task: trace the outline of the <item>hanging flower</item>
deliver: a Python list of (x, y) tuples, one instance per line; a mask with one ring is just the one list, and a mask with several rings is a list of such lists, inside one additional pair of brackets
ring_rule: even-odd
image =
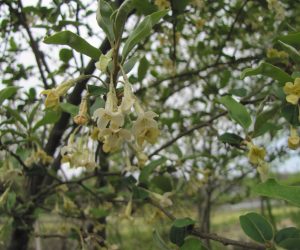
[(103, 140), (104, 142), (103, 147), (103, 151), (107, 153), (108, 152), (113, 152), (119, 149), (121, 144), (125, 141), (123, 140), (130, 140), (131, 138), (131, 133), (126, 129), (121, 128), (116, 130), (111, 128), (106, 128), (102, 130), (101, 135), (104, 139)]
[(41, 95), (46, 95), (45, 106), (50, 109), (57, 109), (59, 105), (59, 101), (60, 97), (64, 96), (68, 91), (71, 87), (72, 87), (78, 82), (85, 79), (90, 76), (82, 75), (77, 78), (66, 81), (61, 84), (55, 88), (44, 90), (41, 93)]
[(158, 129), (158, 125), (154, 118), (158, 116), (157, 114), (151, 111), (147, 111), (147, 112), (140, 113), (137, 119), (134, 123), (132, 128), (134, 136), (135, 136), (138, 146), (142, 147), (145, 141), (150, 142), (148, 143), (154, 144), (157, 140), (158, 137), (160, 133), (160, 130)]
[(79, 113), (74, 118), (74, 122), (78, 125), (85, 125), (88, 121), (89, 120), (88, 113), (88, 97), (87, 95), (83, 97), (79, 107)]
[(262, 160), (263, 162), (266, 155), (266, 152), (264, 148), (256, 146), (256, 145), (251, 144), (249, 147), (249, 151), (248, 156), (249, 162), (253, 164), (254, 165), (258, 165)]
[(300, 144), (300, 140), (299, 136), (297, 132), (297, 129), (293, 127), (291, 127), (290, 132), (290, 137), (288, 139), (288, 146), (289, 148), (294, 150), (298, 148)]
[(74, 134), (74, 132), (70, 137), (68, 141), (68, 145), (61, 148), (62, 161), (61, 159), (62, 163), (69, 163), (71, 167), (81, 167), (92, 168), (96, 167), (95, 157), (92, 149), (89, 149), (87, 143), (86, 138), (79, 138), (79, 139), (75, 144)]
[(289, 82), (287, 82), (284, 87), (284, 91), (287, 96), (286, 97), (287, 102), (288, 102), (294, 105), (297, 105), (299, 101), (300, 95), (300, 78), (296, 78), (294, 82), (295, 83)]
[(111, 90), (110, 90), (107, 95), (107, 99), (105, 104), (105, 108), (100, 108), (95, 111), (93, 116), (94, 118), (97, 122), (97, 127), (101, 130), (107, 127), (108, 124), (115, 129), (120, 127), (123, 126), (124, 122), (124, 117), (122, 113), (117, 111), (117, 99), (115, 93), (115, 91)]

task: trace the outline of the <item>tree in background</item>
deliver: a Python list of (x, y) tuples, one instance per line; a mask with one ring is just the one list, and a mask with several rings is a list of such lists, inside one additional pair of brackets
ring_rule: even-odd
[[(62, 238), (62, 249), (118, 249), (109, 235), (109, 228), (115, 228), (124, 220), (130, 221), (127, 225), (130, 231), (141, 214), (146, 218), (155, 217), (163, 226), (153, 232), (154, 249), (222, 249), (226, 246), (238, 249), (297, 249), (300, 242), (300, 231), (296, 227), (278, 228), (272, 212), (272, 198), (300, 206), (299, 187), (283, 185), (276, 178), (276, 162), (289, 156), (292, 149), (299, 153), (300, 139), (298, 135), (300, 87), (299, 65), (300, 61), (299, 2), (294, 0), (240, 1), (165, 0), (65, 1), (54, 1), (48, 4), (41, 0), (33, 5), (17, 0), (5, 0), (0, 3), (1, 23), (1, 54), (2, 88), (0, 92), (0, 140), (1, 236), (4, 249), (29, 249), (34, 242), (37, 249), (41, 249), (41, 238)], [(240, 216), (241, 228), (254, 242), (217, 235), (211, 228), (212, 211), (220, 205), (248, 200), (251, 193), (261, 197), (261, 214), (250, 212)], [(54, 231), (40, 230), (39, 224), (46, 219), (58, 222)], [(141, 241), (139, 246), (131, 246), (137, 249), (146, 246)], [(77, 170), (76, 177), (69, 175)]]

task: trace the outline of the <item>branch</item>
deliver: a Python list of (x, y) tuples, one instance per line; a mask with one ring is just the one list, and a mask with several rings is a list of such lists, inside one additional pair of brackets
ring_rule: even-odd
[[(189, 233), (192, 235), (196, 236), (203, 239), (207, 239), (220, 242), (221, 243), (226, 246), (228, 245), (232, 245), (242, 247), (247, 249), (256, 250), (263, 250), (267, 248), (263, 245), (255, 243), (251, 243), (233, 240), (223, 237), (213, 233), (206, 233), (202, 232), (199, 228), (193, 228)], [(176, 217), (164, 208), (159, 204), (149, 200), (149, 204), (150, 204), (157, 208), (165, 214), (169, 219), (173, 221), (176, 220)]]
[(262, 55), (258, 55), (252, 56), (239, 58), (237, 59), (233, 58), (233, 60), (225, 62), (216, 62), (212, 64), (204, 66), (204, 67), (198, 69), (186, 71), (175, 75), (164, 77), (166, 78), (159, 79), (155, 81), (151, 84), (148, 86), (143, 87), (137, 90), (135, 93), (137, 95), (141, 94), (144, 91), (149, 88), (158, 86), (161, 83), (165, 81), (177, 79), (181, 79), (187, 77), (196, 76), (200, 73), (208, 69), (220, 66), (227, 66), (249, 61), (258, 60), (262, 58)]
[(238, 246), (240, 247), (249, 249), (254, 250), (263, 250), (267, 248), (263, 245), (255, 243), (251, 243), (234, 240), (229, 239), (218, 235), (213, 233), (208, 233), (200, 232), (202, 231), (198, 228), (195, 228), (191, 230), (191, 234), (198, 237), (203, 239), (207, 239), (220, 242), (221, 243), (225, 246), (230, 245)]
[(179, 139), (189, 134), (198, 129), (211, 125), (213, 121), (227, 114), (227, 111), (225, 111), (221, 113), (214, 116), (207, 121), (194, 126), (187, 130), (177, 135), (177, 136), (163, 144), (163, 145), (153, 152), (148, 156), (150, 158), (157, 154), (162, 150), (168, 147), (178, 140)]

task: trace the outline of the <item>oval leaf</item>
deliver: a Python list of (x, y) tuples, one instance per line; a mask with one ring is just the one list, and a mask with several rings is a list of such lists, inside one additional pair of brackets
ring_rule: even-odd
[(295, 205), (300, 207), (300, 197), (299, 195), (300, 191), (300, 187), (298, 186), (285, 186), (280, 184), (274, 179), (268, 179), (266, 182), (258, 184), (252, 188), (252, 191), (257, 194), (263, 196), (265, 196), (273, 198), (282, 199)]
[(282, 70), (280, 68), (273, 65), (265, 62), (261, 62), (259, 66), (256, 68), (248, 68), (243, 71), (241, 75), (241, 79), (243, 79), (248, 76), (261, 75), (267, 76), (272, 78), (273, 79), (278, 81), (281, 86), (285, 84), (287, 82), (294, 82), (294, 79), (288, 74)]
[(255, 241), (262, 243), (265, 243), (272, 240), (274, 236), (274, 234), (273, 229), (270, 223), (262, 216), (256, 213), (248, 213), (248, 214), (240, 216), (240, 224), (245, 234)]

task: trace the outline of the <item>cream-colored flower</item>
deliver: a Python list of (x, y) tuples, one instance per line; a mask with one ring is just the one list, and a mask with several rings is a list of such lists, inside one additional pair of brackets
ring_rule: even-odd
[(73, 118), (74, 122), (78, 125), (84, 125), (88, 122), (89, 118), (88, 113), (88, 97), (86, 96), (85, 95), (82, 99), (82, 100), (79, 107), (79, 111), (78, 115), (77, 115)]
[(260, 176), (262, 182), (263, 180), (263, 182), (266, 181), (268, 178), (269, 167), (268, 164), (266, 162), (261, 162), (259, 166), (258, 165), (257, 170)]
[(299, 101), (300, 95), (300, 78), (296, 78), (294, 82), (295, 83), (289, 82), (287, 82), (284, 87), (283, 89), (286, 95), (287, 95), (286, 98), (287, 102), (288, 102), (294, 105), (297, 105)]
[(137, 119), (133, 124), (132, 130), (137, 142), (138, 146), (142, 147), (145, 141), (150, 142), (148, 143), (154, 144), (157, 140), (158, 137), (160, 133), (160, 130), (158, 129), (158, 125), (154, 118), (158, 116), (157, 114), (151, 111), (146, 111), (148, 112), (140, 113)]
[(105, 152), (113, 152), (119, 149), (122, 144), (124, 141), (125, 140), (130, 140), (131, 138), (131, 133), (126, 129), (120, 128), (118, 129), (106, 128), (101, 131), (101, 135), (104, 139), (103, 150)]
[(112, 49), (109, 51), (104, 55), (105, 54), (101, 54), (101, 55), (98, 62), (95, 63), (95, 67), (102, 72), (105, 73), (108, 65), (109, 63), (112, 59), (112, 55), (113, 49)]
[(46, 89), (48, 90), (43, 90), (41, 93), (41, 95), (46, 95), (46, 97), (45, 104), (46, 108), (52, 109), (56, 109), (58, 107), (59, 103), (60, 96), (59, 95), (56, 89)]
[(97, 127), (101, 130), (107, 127), (108, 124), (112, 127), (116, 129), (124, 125), (124, 118), (123, 114), (119, 111), (117, 111), (117, 99), (114, 91), (110, 90), (107, 95), (107, 99), (105, 104), (105, 108), (100, 108), (96, 110), (95, 111), (93, 115), (94, 118), (97, 122)]
[(49, 156), (45, 151), (40, 148), (38, 148), (38, 150), (33, 152), (30, 157), (29, 157), (25, 160), (25, 164), (28, 166), (32, 165), (34, 163), (38, 163), (40, 162), (45, 165), (52, 163), (53, 159), (53, 157)]
[(249, 162), (254, 165), (257, 169), (257, 170), (260, 175), (261, 180), (264, 181), (267, 179), (268, 175), (268, 164), (265, 160), (266, 152), (264, 148), (263, 147), (259, 147), (255, 145), (251, 142), (245, 142), (248, 147), (249, 150), (248, 155)]
[(55, 109), (58, 107), (60, 97), (64, 96), (68, 91), (71, 87), (72, 87), (78, 82), (85, 79), (90, 76), (82, 75), (77, 78), (66, 81), (59, 85), (55, 88), (44, 90), (41, 93), (41, 95), (46, 95), (46, 97), (45, 104), (46, 108)]
[(84, 139), (80, 138), (75, 142), (74, 134), (72, 134), (69, 139), (68, 141), (68, 145), (61, 148), (62, 161), (61, 159), (62, 163), (69, 163), (71, 168), (72, 167), (81, 167), (92, 168), (96, 167), (95, 157), (94, 154), (93, 150), (88, 148), (87, 142), (84, 137)]
[(121, 102), (120, 107), (119, 106), (120, 110), (124, 113), (126, 113), (130, 112), (131, 109), (135, 102), (135, 97), (133, 93), (131, 84), (129, 82), (125, 82), (124, 87), (124, 95)]
[(294, 150), (298, 148), (300, 145), (300, 140), (299, 136), (297, 132), (297, 129), (293, 127), (291, 127), (290, 132), (290, 137), (288, 139), (288, 146), (289, 148)]
[(248, 144), (249, 149), (248, 156), (249, 162), (253, 164), (253, 165), (257, 165), (261, 162), (264, 161), (265, 155), (266, 157), (266, 152), (264, 148), (256, 146), (251, 143)]

